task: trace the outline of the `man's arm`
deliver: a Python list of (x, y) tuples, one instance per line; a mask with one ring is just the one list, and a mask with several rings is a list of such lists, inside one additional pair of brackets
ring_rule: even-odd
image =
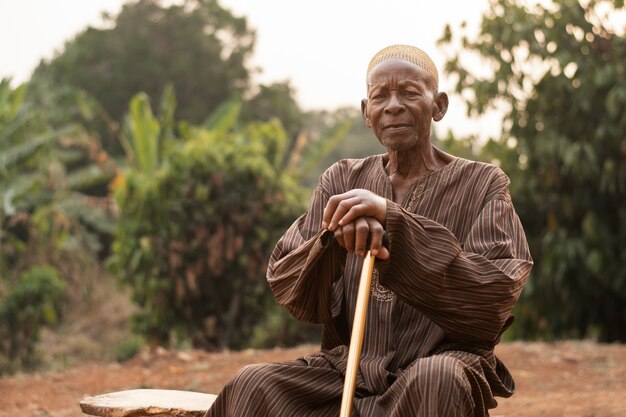
[(322, 229), (322, 214), (328, 198), (327, 194), (328, 178), (323, 178), (312, 196), (308, 211), (294, 222), (277, 244), (270, 258), (267, 274), (268, 281), (278, 303), (284, 306), (296, 319), (317, 323), (324, 323), (332, 320), (331, 307), (333, 282), (341, 276), (345, 260), (345, 253), (333, 238), (331, 232)]
[(493, 342), (497, 339), (515, 303), (519, 297), (530, 272), (532, 262), (522, 227), (508, 195), (508, 191), (504, 190), (500, 195), (487, 202), (475, 220), (465, 241), (461, 244), (451, 232), (441, 225), (424, 217), (407, 212), (394, 202), (388, 202), (386, 229), (389, 236), (391, 259), (381, 280), (382, 284), (391, 289), (406, 302), (416, 307), (444, 329), (450, 338), (467, 341)]

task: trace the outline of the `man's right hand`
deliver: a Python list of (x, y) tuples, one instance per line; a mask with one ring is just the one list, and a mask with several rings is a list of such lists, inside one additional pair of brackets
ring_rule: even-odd
[(364, 256), (367, 250), (371, 250), (372, 255), (384, 260), (389, 258), (389, 251), (383, 244), (384, 235), (385, 231), (381, 223), (373, 217), (359, 217), (354, 221), (342, 226), (337, 227), (334, 231), (334, 236), (338, 243), (349, 252), (353, 252), (360, 256)]

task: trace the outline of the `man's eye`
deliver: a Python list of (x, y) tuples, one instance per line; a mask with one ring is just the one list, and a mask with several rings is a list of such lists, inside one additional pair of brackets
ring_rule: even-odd
[(421, 94), (419, 92), (413, 91), (407, 91), (403, 94), (407, 97), (412, 98), (416, 98), (420, 96)]

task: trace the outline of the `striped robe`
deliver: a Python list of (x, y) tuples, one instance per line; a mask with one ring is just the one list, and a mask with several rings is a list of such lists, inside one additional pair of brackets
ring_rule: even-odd
[[(532, 263), (522, 227), (513, 207), (508, 191), (509, 179), (500, 169), (492, 165), (456, 158), (440, 170), (418, 180), (409, 191), (403, 204), (393, 202), (392, 186), (384, 169), (383, 154), (363, 159), (339, 161), (325, 172), (313, 194), (308, 211), (297, 220), (279, 241), (270, 259), (267, 278), (278, 302), (286, 307), (297, 319), (323, 324), (322, 348), (320, 352), (286, 363), (254, 365), (244, 368), (222, 391), (207, 416), (337, 416), (340, 405), (362, 258), (348, 253), (337, 244), (330, 232), (321, 230), (323, 209), (330, 197), (356, 188), (367, 189), (387, 199), (386, 231), (389, 242), (390, 260), (376, 262), (352, 415), (367, 416), (484, 416), (497, 404), (493, 396), (511, 396), (514, 390), (514, 382), (508, 370), (492, 352), (502, 333), (512, 322), (511, 311), (528, 277)], [(412, 212), (405, 208), (414, 193), (417, 198)]]

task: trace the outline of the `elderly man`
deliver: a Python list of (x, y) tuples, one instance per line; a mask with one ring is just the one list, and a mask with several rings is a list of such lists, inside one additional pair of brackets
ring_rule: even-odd
[(447, 112), (448, 96), (438, 90), (438, 71), (430, 58), (419, 48), (395, 44), (376, 53), (367, 70), (367, 97), (361, 104), (364, 121), (387, 150), (386, 154), (337, 162), (323, 174), (306, 211), (279, 240), (270, 260), (267, 278), (278, 302), (286, 307), (297, 319), (323, 324), (322, 351), (291, 362), (247, 366), (223, 389), (207, 416), (337, 416), (339, 412), (360, 271), (366, 249), (377, 255), (353, 410), (360, 416), (484, 416), (497, 404), (493, 396), (511, 396), (515, 382), (502, 362), (494, 355), (494, 347), (512, 320), (511, 312), (528, 277), (532, 264), (524, 233), (508, 192), (509, 178), (495, 166), (454, 157), (433, 146), (429, 140), (432, 121), (440, 121)]

